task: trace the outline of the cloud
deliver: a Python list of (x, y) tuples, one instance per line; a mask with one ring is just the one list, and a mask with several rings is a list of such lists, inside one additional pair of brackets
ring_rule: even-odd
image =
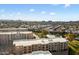
[(1, 9), (0, 12), (5, 12), (5, 10), (3, 9)]
[(12, 17), (14, 15), (10, 14), (9, 16)]
[(50, 4), (53, 6), (58, 6), (60, 4)]
[(70, 4), (65, 4), (64, 8), (65, 7), (66, 8), (70, 6)]
[(47, 11), (42, 11), (41, 14), (45, 14), (46, 12)]
[(4, 13), (3, 15), (2, 13), (1, 17), (5, 17)]
[(21, 15), (21, 12), (17, 12), (17, 15)]
[(50, 15), (55, 15), (57, 13), (51, 12), (50, 11)]
[(35, 11), (35, 9), (31, 9), (28, 11), (33, 12)]
[(0, 17), (0, 19), (7, 19), (7, 16), (3, 14), (1, 14)]

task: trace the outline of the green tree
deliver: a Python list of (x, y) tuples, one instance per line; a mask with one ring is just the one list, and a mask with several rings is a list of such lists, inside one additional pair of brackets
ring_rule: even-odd
[(47, 35), (48, 33), (48, 31), (44, 30), (43, 30), (40, 32), (44, 35)]
[(68, 38), (66, 39), (70, 41), (74, 40), (75, 36), (74, 34), (68, 33), (70, 34), (65, 34), (65, 37)]

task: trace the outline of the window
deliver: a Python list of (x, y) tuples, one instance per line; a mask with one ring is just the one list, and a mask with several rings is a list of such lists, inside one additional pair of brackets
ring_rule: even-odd
[(51, 51), (54, 52), (56, 52), (56, 50)]
[(24, 52), (25, 53), (27, 53), (26, 49)]

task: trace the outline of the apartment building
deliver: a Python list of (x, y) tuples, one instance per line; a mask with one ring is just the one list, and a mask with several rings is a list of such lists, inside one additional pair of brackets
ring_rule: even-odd
[(18, 40), (29, 39), (27, 40), (31, 39), (34, 39), (33, 33), (30, 31), (19, 31), (21, 32), (14, 31), (10, 31), (8, 32), (0, 32), (0, 49), (3, 47), (8, 47), (13, 45), (13, 40)]
[(18, 31), (27, 31), (29, 29), (25, 28), (0, 28), (0, 32), (7, 32)]
[(58, 38), (50, 39), (42, 38), (44, 39), (39, 39), (35, 40), (37, 39), (33, 40), (15, 40), (13, 43), (15, 46), (13, 50), (11, 51), (10, 52), (14, 54), (23, 54), (32, 53), (34, 51), (50, 51), (52, 55), (53, 54), (59, 54), (57, 55), (61, 54), (64, 55), (62, 54), (66, 55), (65, 54), (67, 55), (68, 53), (68, 49), (67, 40), (63, 38)]

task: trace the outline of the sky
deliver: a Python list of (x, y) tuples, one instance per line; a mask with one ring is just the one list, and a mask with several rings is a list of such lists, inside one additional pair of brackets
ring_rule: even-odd
[(0, 19), (16, 20), (33, 21), (78, 21), (79, 19), (79, 4), (0, 4)]

